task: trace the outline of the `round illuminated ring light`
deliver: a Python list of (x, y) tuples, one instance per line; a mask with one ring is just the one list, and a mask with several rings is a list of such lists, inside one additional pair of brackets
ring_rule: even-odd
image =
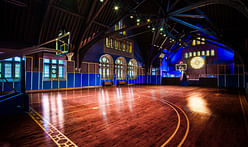
[(203, 57), (196, 57), (192, 58), (192, 60), (190, 62), (192, 68), (195, 69), (200, 69), (204, 66), (205, 62)]

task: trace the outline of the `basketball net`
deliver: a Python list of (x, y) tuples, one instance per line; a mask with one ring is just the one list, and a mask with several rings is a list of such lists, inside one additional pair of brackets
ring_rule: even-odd
[(72, 61), (71, 60), (74, 54), (75, 53), (71, 52), (66, 54), (68, 61)]

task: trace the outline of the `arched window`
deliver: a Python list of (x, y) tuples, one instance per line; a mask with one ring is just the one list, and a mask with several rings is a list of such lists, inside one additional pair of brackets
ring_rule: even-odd
[(130, 79), (136, 79), (137, 77), (137, 61), (135, 59), (131, 59), (128, 64), (128, 74)]
[(104, 80), (111, 80), (112, 78), (112, 74), (113, 76), (112, 72), (112, 68), (113, 60), (111, 56), (109, 55), (103, 55), (102, 57), (101, 55), (99, 62), (100, 62), (99, 67), (99, 72), (101, 76), (101, 79)]
[(120, 57), (116, 59), (115, 64), (115, 72), (117, 80), (126, 79), (126, 62), (125, 58), (121, 57)]

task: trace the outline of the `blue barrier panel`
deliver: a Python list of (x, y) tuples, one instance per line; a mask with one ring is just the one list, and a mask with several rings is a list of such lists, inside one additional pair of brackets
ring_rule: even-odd
[(73, 88), (74, 86), (74, 73), (67, 73), (67, 88)]
[(39, 82), (39, 89), (42, 89), (42, 85), (43, 83), (42, 82), (43, 76), (41, 71), (39, 74), (40, 77)]
[(31, 72), (26, 72), (26, 90), (31, 90), (31, 81), (32, 83), (31, 78)]
[(113, 85), (117, 85), (116, 73), (115, 75), (114, 73), (113, 78)]
[(81, 83), (82, 78), (81, 80), (82, 77), (80, 73), (75, 73), (75, 87), (81, 87), (82, 81)]
[(244, 77), (245, 76), (241, 75), (239, 77), (239, 88), (245, 88), (244, 85)]
[(96, 74), (96, 86), (98, 86), (103, 85), (101, 83), (100, 74)]
[(233, 75), (229, 75), (227, 76), (226, 77), (226, 87), (231, 88), (238, 88), (238, 76)]
[(161, 76), (159, 74), (156, 78), (157, 82), (157, 84), (161, 84)]
[(150, 75), (150, 83), (148, 84), (157, 84), (157, 80), (156, 75)]
[(43, 81), (43, 89), (51, 89), (51, 81)]
[(219, 75), (218, 77), (218, 81), (219, 87), (225, 87), (225, 76), (223, 75)]
[(82, 74), (82, 86), (88, 86), (88, 74)]
[(59, 83), (56, 79), (56, 81), (52, 81), (52, 89), (56, 89), (59, 88), (58, 82)]
[(89, 86), (95, 86), (96, 84), (95, 78), (96, 74), (89, 74)]
[(66, 80), (62, 80), (64, 81), (59, 81), (59, 88), (66, 88)]
[(38, 79), (39, 73), (37, 72), (32, 72), (32, 90), (37, 90), (38, 88), (38, 81), (39, 77)]

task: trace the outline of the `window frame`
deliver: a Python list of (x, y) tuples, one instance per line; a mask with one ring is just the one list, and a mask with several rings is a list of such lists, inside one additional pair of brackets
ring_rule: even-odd
[[(48, 81), (51, 80), (66, 80), (66, 64), (65, 60), (45, 58), (43, 60), (43, 67), (42, 75), (43, 79)], [(60, 77), (60, 67), (63, 67), (62, 75), (64, 76)], [(48, 69), (48, 74), (45, 73), (45, 69)], [(56, 70), (55, 74), (54, 72), (53, 74), (53, 70)], [(44, 62), (46, 60), (50, 61), (48, 62)], [(54, 62), (53, 64), (53, 61), (56, 61), (56, 63)], [(62, 63), (59, 61), (63, 61)], [(55, 68), (55, 69), (52, 68), (56, 67)], [(56, 75), (55, 76), (55, 77), (52, 76)], [(46, 68), (47, 67), (49, 68)]]
[[(14, 58), (10, 58), (3, 60), (0, 61), (0, 71), (2, 74), (0, 75), (0, 79), (5, 79), (3, 78), (9, 79), (13, 79), (15, 80), (20, 79), (21, 69), (21, 59), (20, 57), (12, 57)], [(8, 77), (5, 76), (6, 72), (6, 68), (5, 66), (6, 64), (10, 64), (11, 70), (10, 72), (10, 76)], [(17, 70), (17, 66), (15, 65), (19, 65), (18, 69)], [(18, 76), (15, 75), (19, 74), (18, 75)], [(16, 59), (18, 58), (18, 60)]]

